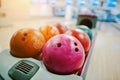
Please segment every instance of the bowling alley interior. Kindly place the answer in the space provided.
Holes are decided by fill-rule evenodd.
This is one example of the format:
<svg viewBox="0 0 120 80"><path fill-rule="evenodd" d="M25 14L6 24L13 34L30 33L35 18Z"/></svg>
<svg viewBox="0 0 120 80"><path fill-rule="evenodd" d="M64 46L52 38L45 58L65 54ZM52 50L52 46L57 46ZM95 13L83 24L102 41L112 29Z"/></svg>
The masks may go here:
<svg viewBox="0 0 120 80"><path fill-rule="evenodd" d="M0 80L120 80L120 75L119 77L120 71L120 0L0 0Z"/></svg>

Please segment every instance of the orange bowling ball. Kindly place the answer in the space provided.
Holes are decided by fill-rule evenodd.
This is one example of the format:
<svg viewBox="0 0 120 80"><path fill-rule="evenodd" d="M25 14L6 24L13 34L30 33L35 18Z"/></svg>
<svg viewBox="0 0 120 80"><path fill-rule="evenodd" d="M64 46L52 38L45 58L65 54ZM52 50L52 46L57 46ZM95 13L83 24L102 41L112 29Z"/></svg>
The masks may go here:
<svg viewBox="0 0 120 80"><path fill-rule="evenodd" d="M49 41L47 40L54 36L60 34L59 30L55 27L51 25L47 25L43 27L40 27L39 31L40 29L40 31L44 36L46 40L47 41Z"/></svg>
<svg viewBox="0 0 120 80"><path fill-rule="evenodd" d="M24 28L17 31L17 32L12 35L10 42L10 51L11 55L15 56L16 57L23 58L34 57L40 54L44 44L45 44L45 39L43 35L41 35L43 34L38 31L40 30L36 30L32 28Z"/></svg>

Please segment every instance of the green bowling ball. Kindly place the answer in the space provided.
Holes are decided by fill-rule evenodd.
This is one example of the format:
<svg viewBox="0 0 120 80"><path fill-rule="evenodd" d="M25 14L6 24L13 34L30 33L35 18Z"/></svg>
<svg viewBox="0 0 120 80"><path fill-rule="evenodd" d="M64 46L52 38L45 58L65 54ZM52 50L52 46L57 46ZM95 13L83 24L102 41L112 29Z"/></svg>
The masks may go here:
<svg viewBox="0 0 120 80"><path fill-rule="evenodd" d="M91 41L93 37L93 35L91 29L84 25L78 25L80 26L76 26L76 28L80 29L86 32L88 35Z"/></svg>

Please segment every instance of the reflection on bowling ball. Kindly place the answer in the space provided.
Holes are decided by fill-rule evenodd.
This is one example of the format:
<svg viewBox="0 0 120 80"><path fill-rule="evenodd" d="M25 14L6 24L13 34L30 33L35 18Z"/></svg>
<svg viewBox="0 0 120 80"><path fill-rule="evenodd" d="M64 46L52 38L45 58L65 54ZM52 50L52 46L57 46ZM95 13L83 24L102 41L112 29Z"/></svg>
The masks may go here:
<svg viewBox="0 0 120 80"><path fill-rule="evenodd" d="M57 24L56 25L56 26L61 34L65 33L68 29L68 27L63 25L59 23Z"/></svg>
<svg viewBox="0 0 120 80"><path fill-rule="evenodd" d="M54 36L60 34L59 30L55 27L51 25L47 25L43 27L40 27L39 29L40 31L44 36L46 40L47 42L48 40L49 39Z"/></svg>

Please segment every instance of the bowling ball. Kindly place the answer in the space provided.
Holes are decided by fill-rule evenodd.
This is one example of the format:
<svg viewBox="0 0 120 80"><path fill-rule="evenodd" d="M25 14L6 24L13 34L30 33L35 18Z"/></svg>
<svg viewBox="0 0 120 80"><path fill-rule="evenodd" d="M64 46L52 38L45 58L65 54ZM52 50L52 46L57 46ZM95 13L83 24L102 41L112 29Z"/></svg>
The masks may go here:
<svg viewBox="0 0 120 80"><path fill-rule="evenodd" d="M37 56L39 54L40 54L44 44L45 44L45 40L43 35L39 31L32 28L25 28L21 29L15 32L12 36L10 42L10 52L13 56L21 58L25 58Z"/></svg>
<svg viewBox="0 0 120 80"><path fill-rule="evenodd" d="M81 43L84 48L85 52L88 52L90 48L91 44L90 38L89 37L86 32L82 31L84 30L76 29L72 29L68 31L67 30L66 34L71 35L77 38Z"/></svg>
<svg viewBox="0 0 120 80"><path fill-rule="evenodd" d="M88 35L91 41L93 37L93 35L91 29L90 30L87 26L83 25L79 25L81 26L77 26L77 28L82 30L86 32Z"/></svg>
<svg viewBox="0 0 120 80"><path fill-rule="evenodd" d="M64 34L60 34L58 35L57 35L48 40L43 48L42 55L43 62L48 70L54 73L61 74L70 74L74 73L80 69L83 64L85 57L84 49L80 42L74 37L69 35Z"/></svg>
<svg viewBox="0 0 120 80"><path fill-rule="evenodd" d="M40 31L44 36L46 40L46 41L52 37L56 35L60 34L59 30L55 27L51 25L47 25L43 27L40 27L39 31L40 29Z"/></svg>
<svg viewBox="0 0 120 80"><path fill-rule="evenodd" d="M59 23L57 24L56 25L56 26L61 34L65 33L68 29L68 27L63 25Z"/></svg>

